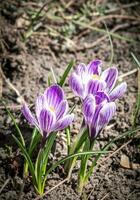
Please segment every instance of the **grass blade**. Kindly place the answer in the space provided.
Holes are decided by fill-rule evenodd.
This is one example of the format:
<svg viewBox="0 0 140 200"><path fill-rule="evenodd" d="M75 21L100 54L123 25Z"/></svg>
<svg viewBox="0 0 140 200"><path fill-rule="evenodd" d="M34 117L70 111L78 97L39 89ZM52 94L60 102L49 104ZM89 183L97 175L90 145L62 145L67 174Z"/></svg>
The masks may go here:
<svg viewBox="0 0 140 200"><path fill-rule="evenodd" d="M106 151L105 150L101 151L94 151L80 152L73 154L70 155L65 157L65 158L62 159L55 163L47 172L48 175L51 171L52 171L58 166L62 163L63 163L68 160L75 157L89 155L90 155L105 154L109 152L110 151Z"/></svg>
<svg viewBox="0 0 140 200"><path fill-rule="evenodd" d="M36 185L35 173L33 164L27 151L18 138L14 135L12 135L14 139L19 147L23 155L28 163L31 174L32 175L33 183Z"/></svg>
<svg viewBox="0 0 140 200"><path fill-rule="evenodd" d="M58 84L62 87L63 86L68 75L71 69L74 65L74 61L72 60L71 60L63 74Z"/></svg>
<svg viewBox="0 0 140 200"><path fill-rule="evenodd" d="M20 138L20 142L21 142L23 146L25 146L25 142L21 132L18 125L17 124L15 119L13 115L10 111L6 106L4 102L2 101L3 104L6 110L6 111L14 124L15 127L19 138Z"/></svg>
<svg viewBox="0 0 140 200"><path fill-rule="evenodd" d="M136 63L139 69L140 69L140 63L136 56L131 52L131 55Z"/></svg>

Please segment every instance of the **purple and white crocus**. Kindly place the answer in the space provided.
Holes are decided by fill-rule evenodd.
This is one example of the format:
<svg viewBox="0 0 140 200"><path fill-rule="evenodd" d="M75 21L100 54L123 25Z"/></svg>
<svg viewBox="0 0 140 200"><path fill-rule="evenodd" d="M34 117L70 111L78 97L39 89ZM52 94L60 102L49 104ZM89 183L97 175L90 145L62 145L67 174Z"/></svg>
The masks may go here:
<svg viewBox="0 0 140 200"><path fill-rule="evenodd" d="M36 117L32 114L27 104L24 104L23 109L22 107L22 112L27 120L31 125L33 125L39 130L43 137L48 137L51 132L56 132L60 130L64 129L71 124L74 118L74 114L69 114L68 111L68 103L66 99L65 98L64 93L61 87L56 84L47 88L43 95L38 96L35 105L35 109Z"/></svg>
<svg viewBox="0 0 140 200"><path fill-rule="evenodd" d="M86 67L86 65L82 63L78 65L76 69L71 75L69 79L69 84L75 95L80 97L81 99L85 99L88 94L92 94L94 95L99 91L103 91L109 95L110 101L114 101L119 98L122 97L127 88L127 84L124 82L120 84L116 87L114 88L115 85L118 77L118 71L116 67L111 67L107 69L101 73L101 68L102 62L99 60L92 60Z"/></svg>
<svg viewBox="0 0 140 200"><path fill-rule="evenodd" d="M114 115L116 111L116 106L115 102L110 102L108 95L103 92L97 92L96 95L89 94L84 100L83 103L83 113L86 125L87 125L89 130L89 134L91 141L97 137L97 136L103 128L107 125Z"/></svg>

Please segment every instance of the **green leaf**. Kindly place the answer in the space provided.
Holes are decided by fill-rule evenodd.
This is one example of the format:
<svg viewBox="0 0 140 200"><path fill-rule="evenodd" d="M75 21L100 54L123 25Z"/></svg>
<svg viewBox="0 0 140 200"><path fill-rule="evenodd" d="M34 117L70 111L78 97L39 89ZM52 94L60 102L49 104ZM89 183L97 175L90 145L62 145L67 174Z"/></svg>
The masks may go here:
<svg viewBox="0 0 140 200"><path fill-rule="evenodd" d="M87 138L88 137L87 133L88 135L87 129L81 128L80 133L76 138L76 139L71 145L69 148L69 154L71 154L78 153L80 150L83 144ZM74 157L74 158L67 160L65 164L65 169L68 173L68 177L70 178L72 171L75 165L75 163L77 159L77 157Z"/></svg>
<svg viewBox="0 0 140 200"><path fill-rule="evenodd" d="M75 157L83 156L88 155L92 155L105 154L109 152L110 151L104 151L106 150L102 151L94 151L80 152L73 154L70 155L65 157L65 158L62 159L57 162L49 169L48 168L47 174L48 174L52 171L58 166L62 163L63 163L68 160Z"/></svg>
<svg viewBox="0 0 140 200"><path fill-rule="evenodd" d="M16 121L14 117L7 107L6 106L4 102L2 101L3 104L6 110L6 111L14 124L15 127L19 138L21 143L22 143L23 146L25 146L25 142L19 127L16 122Z"/></svg>
<svg viewBox="0 0 140 200"><path fill-rule="evenodd" d="M29 148L28 152L31 157L33 151L37 145L40 140L41 136L41 135L35 127L32 134L32 136Z"/></svg>
<svg viewBox="0 0 140 200"><path fill-rule="evenodd" d="M65 130L67 141L67 152L69 156L70 150L70 146L71 142L70 138L71 140L70 127L66 128Z"/></svg>
<svg viewBox="0 0 140 200"><path fill-rule="evenodd" d="M59 82L57 83L62 87L63 86L68 75L71 69L74 65L74 61L72 60L71 60L63 74Z"/></svg>
<svg viewBox="0 0 140 200"><path fill-rule="evenodd" d="M36 160L35 167L35 174L36 178L37 186L38 191L41 193L42 189L42 170L43 156L43 149L40 149Z"/></svg>
<svg viewBox="0 0 140 200"><path fill-rule="evenodd" d="M43 176L46 172L46 168L48 160L49 155L51 151L53 145L56 138L56 133L51 133L47 140L47 143L45 145L43 156L42 170L43 174Z"/></svg>
<svg viewBox="0 0 140 200"><path fill-rule="evenodd" d="M26 149L18 138L14 135L12 135L14 139L18 145L23 155L28 163L30 172L31 172L32 177L33 181L33 185L34 183L36 186L36 181L34 167L29 155Z"/></svg>
<svg viewBox="0 0 140 200"><path fill-rule="evenodd" d="M136 56L131 52L131 54L139 69L140 69L140 63Z"/></svg>
<svg viewBox="0 0 140 200"><path fill-rule="evenodd" d="M47 176L45 176L47 168L47 166L49 155L51 151L53 145L56 137L56 133L51 133L49 137L48 136L47 141L45 145L42 149L40 149L35 165L35 171L37 182L37 186L38 184L37 188L40 193L43 193L44 191L45 184Z"/></svg>
<svg viewBox="0 0 140 200"><path fill-rule="evenodd" d="M79 179L83 179L85 176L87 168L87 162L89 157L86 155L82 157L81 160L79 174ZM91 150L90 147L90 143L89 138L88 136L84 144L83 151L83 152Z"/></svg>

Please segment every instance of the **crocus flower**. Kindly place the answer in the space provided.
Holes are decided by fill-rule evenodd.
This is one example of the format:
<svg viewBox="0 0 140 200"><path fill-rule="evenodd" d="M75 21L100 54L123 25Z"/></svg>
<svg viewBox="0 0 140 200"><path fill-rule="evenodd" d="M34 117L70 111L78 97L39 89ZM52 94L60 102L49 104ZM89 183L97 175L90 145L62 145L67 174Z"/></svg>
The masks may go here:
<svg viewBox="0 0 140 200"><path fill-rule="evenodd" d="M116 107L115 102L110 102L109 97L106 93L102 92L97 92L97 94L95 95L89 94L85 99L83 102L83 114L85 119L85 123L87 124L89 131L89 135L91 140L93 140L106 125L107 125L114 115L116 111Z"/></svg>
<svg viewBox="0 0 140 200"><path fill-rule="evenodd" d="M111 101L113 101L121 97L123 97L122 96L126 90L126 88L127 86L125 82L121 83L121 84L114 88L115 85L118 77L118 71L116 67L112 67L107 69L101 73L101 66L102 62L99 60L93 60L95 61L91 61L86 67L86 65L82 63L78 65L76 69L71 75L69 79L69 84L75 95L80 97L81 99L85 99L88 94L92 94L94 95L98 92L104 91L105 92L109 95Z"/></svg>
<svg viewBox="0 0 140 200"><path fill-rule="evenodd" d="M30 124L36 126L38 130L39 130L43 137L48 137L48 135L52 132L56 132L60 130L64 129L71 124L74 118L74 114L69 114L68 111L68 103L65 99L64 93L61 87L56 84L47 88L43 95L38 96L35 105L35 109L36 117L32 114L27 104L24 105L22 109L22 112Z"/></svg>

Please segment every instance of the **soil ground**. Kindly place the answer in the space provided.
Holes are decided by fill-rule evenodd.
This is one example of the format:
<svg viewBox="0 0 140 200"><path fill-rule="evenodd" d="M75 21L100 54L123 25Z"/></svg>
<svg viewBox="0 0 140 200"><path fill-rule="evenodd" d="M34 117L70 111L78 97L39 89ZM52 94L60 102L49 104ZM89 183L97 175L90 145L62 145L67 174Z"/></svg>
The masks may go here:
<svg viewBox="0 0 140 200"><path fill-rule="evenodd" d="M138 82L136 66L130 52L132 52L138 57L140 54L140 12L140 3L137 1L124 1L120 0L113 1L109 0L97 1L90 0L68 1L50 1L46 3L42 1L21 1L1 0L0 7L0 57L2 80L0 76L0 95L6 102L7 107L13 112L27 142L30 138L30 133L31 129L21 114L22 97L32 106L38 93L42 93L47 86L48 82L48 78L51 74L50 68L52 67L57 77L60 77L71 59L75 60L75 66L80 62L87 63L96 58L101 59L104 63L103 69L108 67L111 63L118 67L119 75L123 77L118 80L125 80L128 85L127 91L123 98L117 102L117 112L114 118L101 134L98 138L97 147L101 147L104 143L128 130L132 127L132 117L136 103L136 99L138 91ZM102 158L102 162L96 167L92 176L81 197L75 192L77 172L75 169L71 183L64 183L50 192L41 199L46 200L70 200L74 199L99 200L140 200L140 153L138 145L140 144L140 138L138 137L127 144L128 138L120 141L114 144L111 150L115 151L124 144L126 144L122 149L109 158ZM35 199L36 195L29 179L28 179L21 195L20 192L23 181L22 176L22 172L23 160L12 138L15 129L2 104L0 106L0 198L2 200L14 200L18 199L31 200ZM66 92L70 106L76 103L77 108L75 112L76 118L72 130L73 137L77 134L81 119L80 103L78 99L74 97L67 84L64 89ZM50 175L47 185L48 190L62 181L64 177L62 173L61 169L57 169L54 173ZM65 134L59 134L58 139L56 158L57 160L57 154L65 155L66 151L63 138ZM123 155L127 156L131 164L137 164L137 167L125 167L120 164L120 160ZM110 32L115 33L111 37L112 44L110 44L109 35L107 32L102 33L101 29L106 30L106 26ZM118 34L126 38L118 38ZM98 26L99 30L94 29ZM137 122L140 123L140 118Z"/></svg>

